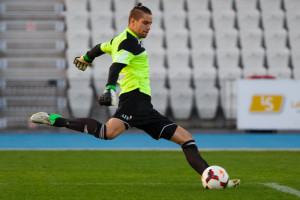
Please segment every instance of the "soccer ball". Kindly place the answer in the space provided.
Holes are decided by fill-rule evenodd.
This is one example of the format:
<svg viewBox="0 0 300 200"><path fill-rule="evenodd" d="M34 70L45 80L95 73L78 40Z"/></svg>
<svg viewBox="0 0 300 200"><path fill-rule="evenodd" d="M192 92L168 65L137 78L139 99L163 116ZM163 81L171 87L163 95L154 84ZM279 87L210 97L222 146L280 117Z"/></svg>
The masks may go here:
<svg viewBox="0 0 300 200"><path fill-rule="evenodd" d="M225 189L227 185L229 180L229 176L225 169L219 166L211 166L207 168L206 168L203 173L202 176L202 183L204 188L209 189Z"/></svg>

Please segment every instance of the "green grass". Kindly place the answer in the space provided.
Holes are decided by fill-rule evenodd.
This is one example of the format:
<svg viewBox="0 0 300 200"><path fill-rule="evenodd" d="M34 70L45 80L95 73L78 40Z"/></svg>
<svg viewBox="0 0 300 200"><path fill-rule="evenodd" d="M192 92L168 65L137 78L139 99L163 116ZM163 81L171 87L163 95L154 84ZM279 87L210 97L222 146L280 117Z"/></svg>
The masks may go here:
<svg viewBox="0 0 300 200"><path fill-rule="evenodd" d="M214 191L206 190L202 187L200 176L187 164L184 155L181 151L0 151L0 200L18 199L23 200L28 199L32 200L37 199L67 199L74 200L95 199L100 200L111 199L118 200L135 199L148 200L168 199L173 200L212 199L216 200L221 199L253 199L257 200L262 199L300 199L296 196L278 191L260 184L273 182L300 190L300 151L205 151L201 153L210 164L219 165L226 169L231 178L241 178L241 185L237 188Z"/></svg>

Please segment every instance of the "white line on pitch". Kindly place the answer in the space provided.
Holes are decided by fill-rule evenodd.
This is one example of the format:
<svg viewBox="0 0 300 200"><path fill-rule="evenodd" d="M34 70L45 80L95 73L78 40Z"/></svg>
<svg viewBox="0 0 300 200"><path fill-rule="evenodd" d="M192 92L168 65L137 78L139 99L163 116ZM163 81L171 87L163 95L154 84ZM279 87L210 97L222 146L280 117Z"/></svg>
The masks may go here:
<svg viewBox="0 0 300 200"><path fill-rule="evenodd" d="M297 190L293 188L277 184L278 183L263 183L263 185L267 186L280 191L283 192L295 195L299 197L300 197L300 191Z"/></svg>

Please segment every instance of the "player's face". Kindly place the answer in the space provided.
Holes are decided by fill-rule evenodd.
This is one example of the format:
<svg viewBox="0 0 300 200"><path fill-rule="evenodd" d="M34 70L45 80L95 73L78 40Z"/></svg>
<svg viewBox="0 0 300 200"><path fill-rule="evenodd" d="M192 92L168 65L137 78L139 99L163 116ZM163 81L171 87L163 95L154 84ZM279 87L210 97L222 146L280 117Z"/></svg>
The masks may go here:
<svg viewBox="0 0 300 200"><path fill-rule="evenodd" d="M142 38L146 38L150 30L150 27L152 23L152 15L145 13L144 13L143 17L142 17L138 20L133 20L132 26L133 30L132 30L138 37Z"/></svg>

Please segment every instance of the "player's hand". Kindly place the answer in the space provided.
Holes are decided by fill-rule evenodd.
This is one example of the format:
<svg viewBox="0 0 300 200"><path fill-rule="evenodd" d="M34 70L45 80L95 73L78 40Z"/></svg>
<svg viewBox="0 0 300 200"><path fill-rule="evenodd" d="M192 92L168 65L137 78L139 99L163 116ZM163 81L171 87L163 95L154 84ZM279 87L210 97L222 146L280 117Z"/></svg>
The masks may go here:
<svg viewBox="0 0 300 200"><path fill-rule="evenodd" d="M80 56L82 57L76 57L73 62L78 69L84 71L86 70L87 66L91 66L92 63L89 62L84 59L84 56Z"/></svg>
<svg viewBox="0 0 300 200"><path fill-rule="evenodd" d="M116 90L115 86L110 86L110 85L105 88L107 89L105 89L103 94L98 98L98 102L100 105L109 106L114 106L116 103Z"/></svg>

